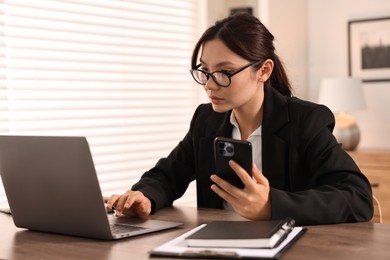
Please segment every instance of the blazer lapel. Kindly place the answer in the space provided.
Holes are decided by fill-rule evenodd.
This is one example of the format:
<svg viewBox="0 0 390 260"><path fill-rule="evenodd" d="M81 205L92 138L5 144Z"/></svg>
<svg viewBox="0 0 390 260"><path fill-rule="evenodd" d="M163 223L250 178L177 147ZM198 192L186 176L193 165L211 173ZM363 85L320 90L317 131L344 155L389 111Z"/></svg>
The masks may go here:
<svg viewBox="0 0 390 260"><path fill-rule="evenodd" d="M219 136L224 137L231 137L232 129L233 127L230 123L230 116L231 112L227 112L224 117L210 117L206 123L208 126L205 131L205 137L200 138L199 145L199 160L198 165L199 169L198 173L205 173L197 177L197 186L198 206L203 207L223 208L223 203L221 198L216 194L212 191L210 187L213 183L210 179L210 176L215 173L214 152L214 139Z"/></svg>
<svg viewBox="0 0 390 260"><path fill-rule="evenodd" d="M287 98L275 90L267 84L264 89L265 94L264 103L264 107L262 127L262 168L264 176L269 180L271 187L280 189L285 188L289 185L288 168L288 142L286 135L284 134L288 128L289 117L288 112L288 103Z"/></svg>

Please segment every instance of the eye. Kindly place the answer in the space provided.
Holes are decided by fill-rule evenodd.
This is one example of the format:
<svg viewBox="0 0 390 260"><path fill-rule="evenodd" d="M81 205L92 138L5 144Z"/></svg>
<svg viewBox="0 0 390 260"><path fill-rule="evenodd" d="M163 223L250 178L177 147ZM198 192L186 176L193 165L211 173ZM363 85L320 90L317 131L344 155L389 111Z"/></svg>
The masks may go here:
<svg viewBox="0 0 390 260"><path fill-rule="evenodd" d="M235 70L220 70L220 72L229 74L233 72Z"/></svg>
<svg viewBox="0 0 390 260"><path fill-rule="evenodd" d="M236 69L236 68L229 66L225 66L221 68L218 70L218 71L226 73L231 73L235 71Z"/></svg>

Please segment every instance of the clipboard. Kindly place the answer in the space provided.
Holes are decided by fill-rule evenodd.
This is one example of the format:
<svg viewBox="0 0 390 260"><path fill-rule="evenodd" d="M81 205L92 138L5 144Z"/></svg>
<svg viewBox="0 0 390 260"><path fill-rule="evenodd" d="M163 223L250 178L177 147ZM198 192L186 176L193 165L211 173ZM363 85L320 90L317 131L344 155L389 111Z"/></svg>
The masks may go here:
<svg viewBox="0 0 390 260"><path fill-rule="evenodd" d="M182 235L159 246L149 252L150 256L178 257L183 258L207 258L230 259L278 259L308 230L302 227L294 227L292 231L288 235L277 247L268 249L225 248L203 248L199 247L195 248L188 247L185 239L189 236L205 226L207 224L203 224L187 232Z"/></svg>

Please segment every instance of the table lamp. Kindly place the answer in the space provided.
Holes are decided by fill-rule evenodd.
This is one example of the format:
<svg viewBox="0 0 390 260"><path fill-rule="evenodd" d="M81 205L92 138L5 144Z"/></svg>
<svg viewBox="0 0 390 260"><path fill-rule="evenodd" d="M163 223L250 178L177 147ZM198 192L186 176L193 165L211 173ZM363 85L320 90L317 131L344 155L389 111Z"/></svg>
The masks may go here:
<svg viewBox="0 0 390 260"><path fill-rule="evenodd" d="M324 78L321 82L319 97L319 103L325 105L330 108L335 115L336 124L333 133L339 143L341 143L344 150L354 150L358 146L360 139L360 131L355 119L347 112L363 109L366 107L361 80L356 78Z"/></svg>

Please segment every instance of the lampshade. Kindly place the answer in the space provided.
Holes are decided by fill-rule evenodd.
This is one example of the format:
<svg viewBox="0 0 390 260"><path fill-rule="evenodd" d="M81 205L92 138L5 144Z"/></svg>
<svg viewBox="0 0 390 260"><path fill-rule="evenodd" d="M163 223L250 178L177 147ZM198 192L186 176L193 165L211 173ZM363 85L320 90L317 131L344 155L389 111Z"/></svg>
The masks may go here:
<svg viewBox="0 0 390 260"><path fill-rule="evenodd" d="M319 97L319 103L326 105L332 110L335 115L336 124L333 133L337 140L345 150L354 150L357 146L360 140L360 130L354 118L345 112L349 112L365 108L366 105L363 93L361 80L354 78L324 78L321 83Z"/></svg>
<svg viewBox="0 0 390 260"><path fill-rule="evenodd" d="M319 95L319 103L323 104L330 108L334 113L345 112L349 112L361 109L365 109L366 105L363 93L362 84L361 80L356 78L324 78L321 83Z"/></svg>

